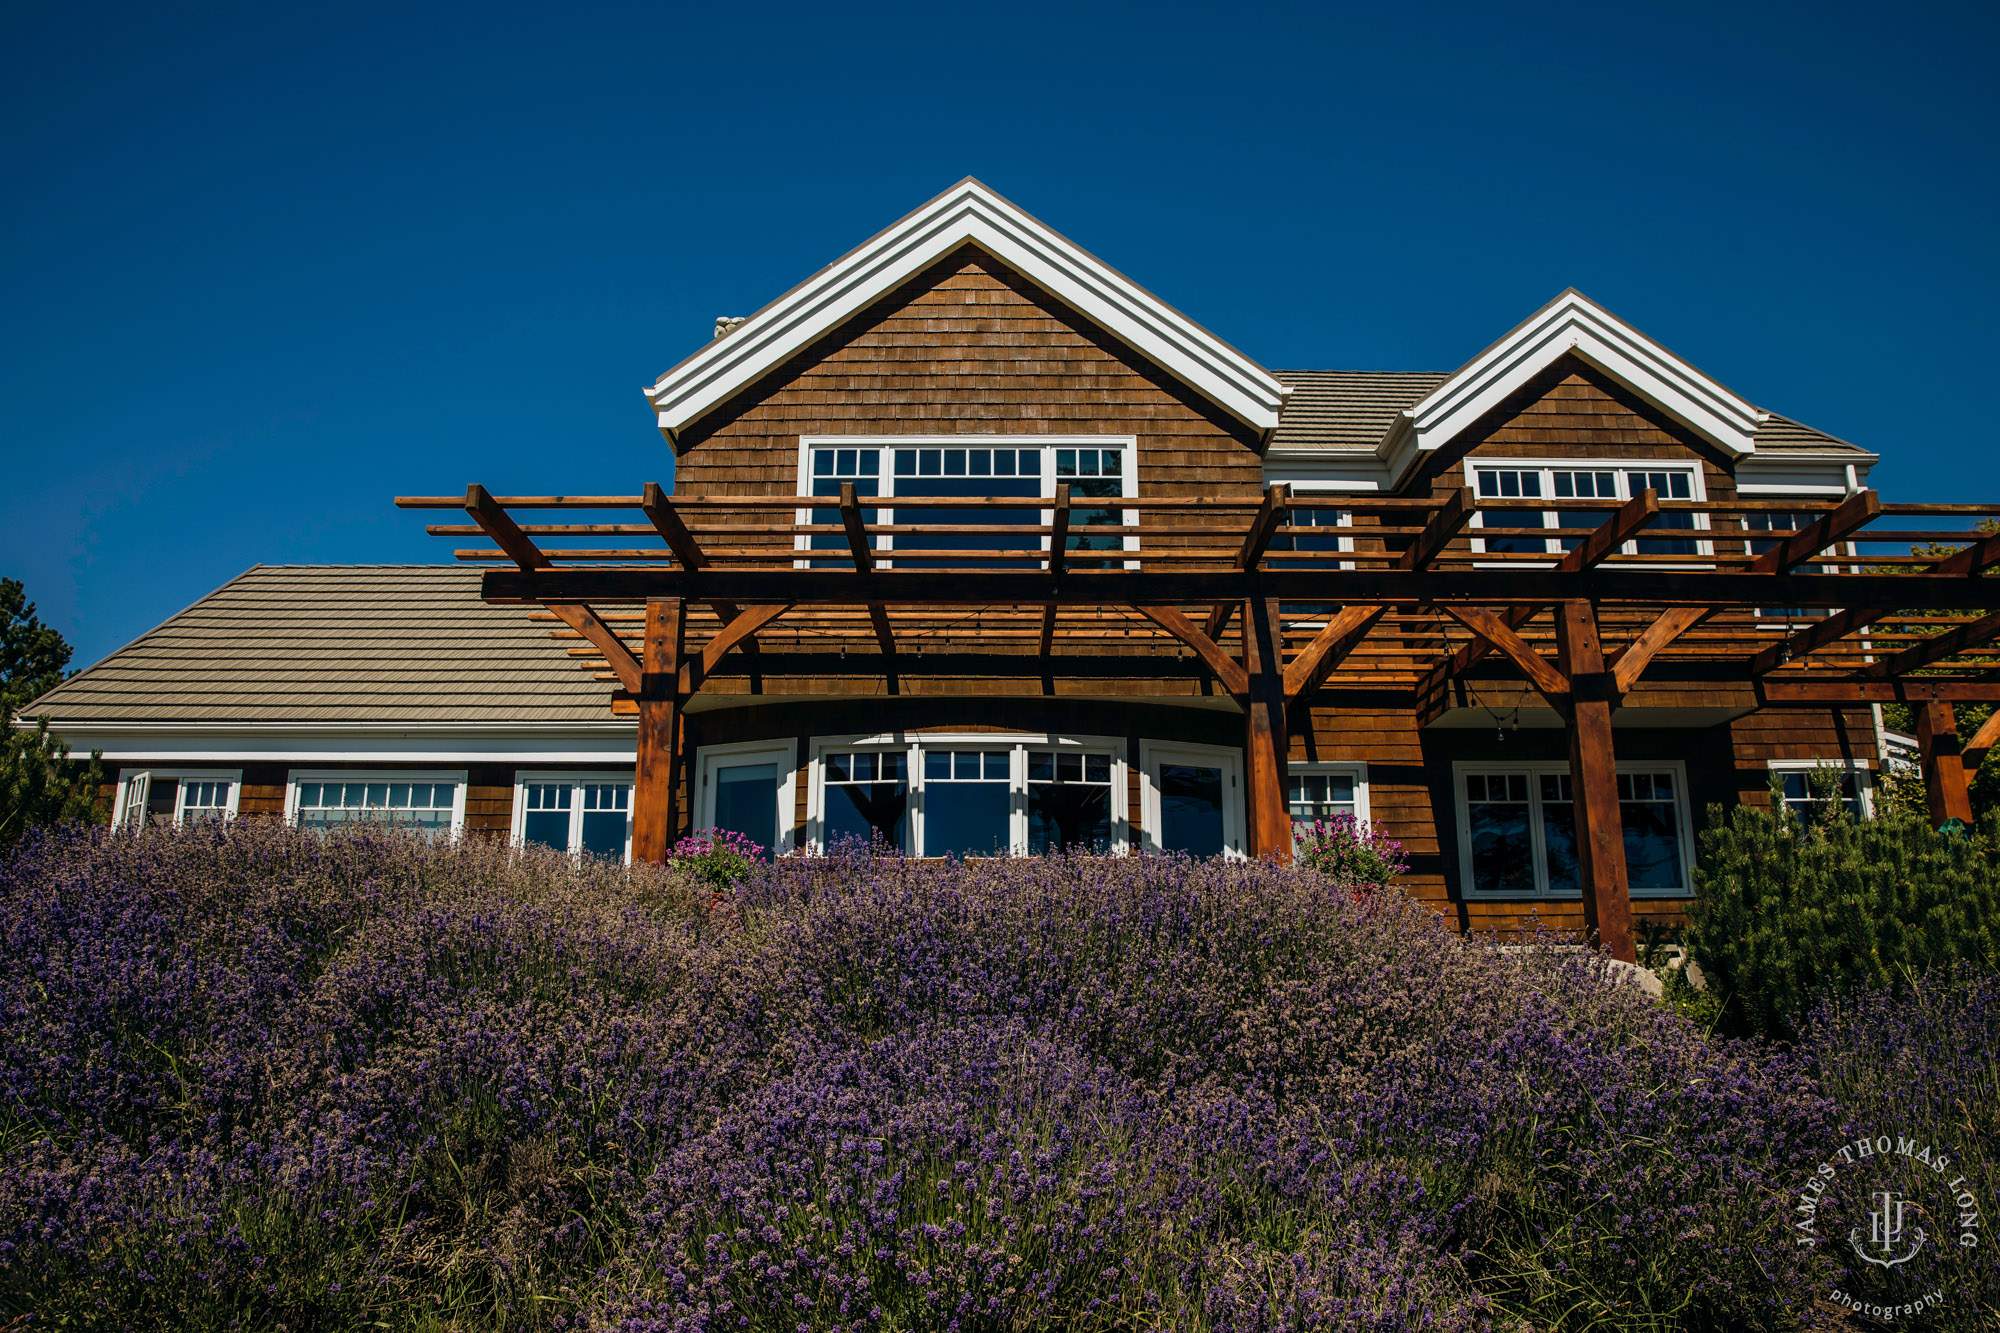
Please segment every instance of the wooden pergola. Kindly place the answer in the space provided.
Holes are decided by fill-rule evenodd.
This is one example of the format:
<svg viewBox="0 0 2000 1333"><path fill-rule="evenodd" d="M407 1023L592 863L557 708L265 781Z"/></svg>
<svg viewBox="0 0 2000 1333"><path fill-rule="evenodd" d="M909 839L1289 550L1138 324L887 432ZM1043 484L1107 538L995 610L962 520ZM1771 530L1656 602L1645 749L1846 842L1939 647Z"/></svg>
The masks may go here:
<svg viewBox="0 0 2000 1333"><path fill-rule="evenodd" d="M2000 711L1960 754L1952 708L1963 701L2000 702L2000 581L1979 576L2000 561L2000 539L1967 526L2000 515L2000 504L1884 504L1873 490L1829 500L1615 501L1298 495L1274 485L1258 500L1072 499L1067 485L1045 498L878 498L864 495L673 497L653 483L636 496L494 496L475 484L463 496L398 498L401 508L462 510L470 522L431 525L431 535L486 539L456 557L496 565L481 580L485 601L541 608L582 668L616 682L612 710L638 717L633 855L661 860L674 834L682 709L707 683L736 673L756 692L764 675L879 677L892 692L915 675L1196 679L1236 700L1244 716L1249 853L1288 860L1292 848L1284 780L1289 712L1320 690L1365 689L1433 716L1475 662L1504 658L1567 724L1586 924L1621 958L1633 956L1611 714L1649 670L1754 692L1759 706L1913 704L1932 816L1968 819L1967 774L2000 734ZM1471 539L1559 541L1562 553L1479 550ZM1955 544L1943 556L1860 554L1861 546ZM542 522L527 513L590 511L594 522ZM1547 528L1542 515L1556 508L1595 527ZM933 510L995 522L908 522ZM1696 553L1647 551L1665 542L1696 543ZM1322 510L1339 510L1341 527L1311 522Z"/></svg>

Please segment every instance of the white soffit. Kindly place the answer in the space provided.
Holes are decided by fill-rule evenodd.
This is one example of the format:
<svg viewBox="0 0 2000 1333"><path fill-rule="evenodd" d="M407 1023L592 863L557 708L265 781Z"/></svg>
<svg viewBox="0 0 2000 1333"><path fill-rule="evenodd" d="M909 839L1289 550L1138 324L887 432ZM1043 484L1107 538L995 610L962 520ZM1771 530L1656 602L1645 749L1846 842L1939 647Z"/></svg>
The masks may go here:
<svg viewBox="0 0 2000 1333"><path fill-rule="evenodd" d="M972 178L967 178L783 295L735 329L676 365L645 391L668 438L891 289L963 244L976 244L1259 433L1274 430L1288 389L1258 364Z"/></svg>
<svg viewBox="0 0 2000 1333"><path fill-rule="evenodd" d="M1470 362L1418 404L1402 413L1379 449L1388 458L1412 448L1419 452L1442 448L1560 358L1573 352L1713 444L1740 458L1754 453L1754 433L1769 416L1576 291L1570 288Z"/></svg>

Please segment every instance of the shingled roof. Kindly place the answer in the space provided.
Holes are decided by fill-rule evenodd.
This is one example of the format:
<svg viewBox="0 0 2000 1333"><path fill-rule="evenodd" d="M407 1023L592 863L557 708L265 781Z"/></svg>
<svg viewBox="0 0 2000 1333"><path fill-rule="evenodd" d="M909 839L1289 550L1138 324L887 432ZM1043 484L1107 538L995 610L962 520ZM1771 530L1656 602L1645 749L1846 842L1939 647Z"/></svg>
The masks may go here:
<svg viewBox="0 0 2000 1333"><path fill-rule="evenodd" d="M1414 406L1451 377L1450 372L1276 370L1271 372L1292 391L1271 442L1271 448L1372 451L1382 440L1398 413ZM1757 431L1754 442L1758 451L1846 451L1865 457L1869 451L1773 412L1769 421Z"/></svg>
<svg viewBox="0 0 2000 1333"><path fill-rule="evenodd" d="M479 570L453 566L256 566L33 703L23 713L57 722L348 723L607 722L611 687L579 670L521 608L488 605L479 599Z"/></svg>

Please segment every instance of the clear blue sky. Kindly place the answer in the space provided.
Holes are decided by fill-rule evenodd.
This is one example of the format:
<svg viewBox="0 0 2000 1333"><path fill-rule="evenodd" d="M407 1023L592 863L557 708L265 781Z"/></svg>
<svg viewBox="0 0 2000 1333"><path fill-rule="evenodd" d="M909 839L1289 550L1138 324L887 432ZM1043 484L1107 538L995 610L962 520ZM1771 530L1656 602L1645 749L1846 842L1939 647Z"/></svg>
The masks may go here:
<svg viewBox="0 0 2000 1333"><path fill-rule="evenodd" d="M1752 399L1885 454L1875 479L1889 497L2000 499L1993 421L2000 273L1995 247L2000 7L1516 5L537 5L103 5L15 0L0 11L0 572L18 578L88 664L255 562L440 561L445 548L388 501L398 491L625 492L671 471L639 388L706 338L715 315L746 313L961 176L976 175L1272 367L1451 369L1566 285L1576 285Z"/></svg>

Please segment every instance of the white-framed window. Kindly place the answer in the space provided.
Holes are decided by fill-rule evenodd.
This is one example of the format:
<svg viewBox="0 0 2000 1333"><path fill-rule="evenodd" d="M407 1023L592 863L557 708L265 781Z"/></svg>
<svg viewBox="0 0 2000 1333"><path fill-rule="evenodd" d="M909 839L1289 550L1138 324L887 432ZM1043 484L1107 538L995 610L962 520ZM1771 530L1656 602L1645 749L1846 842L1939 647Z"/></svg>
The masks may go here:
<svg viewBox="0 0 2000 1333"><path fill-rule="evenodd" d="M985 498L1054 499L1059 484L1070 488L1067 549L1072 563L1103 563L1078 560L1079 553L1137 551L1134 533L1091 533L1093 527L1136 525L1135 513L1105 502L1138 495L1135 436L953 436L803 437L799 450L799 495L816 498L837 498L843 483L853 483L860 498ZM987 537L975 532L912 537L878 533L869 539L886 565L897 565L896 548L937 553L902 557L901 568L948 567L956 551L1030 549L1019 534ZM862 510L866 524L973 526L1027 525L1037 510L980 506L903 508L886 504ZM827 552L822 561L804 557L798 564L845 565L849 545L843 532L798 537L796 550ZM797 522L838 526L842 520L836 508L799 509ZM1037 521L1046 526L1053 521L1053 508L1044 508ZM1039 567L1044 561L1024 556L1023 567ZM1049 538L1043 535L1032 548L1046 551ZM984 567L1005 568L1001 562L986 561Z"/></svg>
<svg viewBox="0 0 2000 1333"><path fill-rule="evenodd" d="M1576 898L1581 895L1573 789L1566 762L1516 763L1457 761L1453 766L1461 883L1466 896ZM1679 761L1635 761L1616 765L1628 884L1633 897L1690 895L1693 842L1684 765Z"/></svg>
<svg viewBox="0 0 2000 1333"><path fill-rule="evenodd" d="M1783 759L1769 761L1768 768L1780 776L1785 806L1809 820L1818 812L1819 800L1814 794L1814 776L1817 770L1831 770L1836 774L1840 801L1846 806L1851 817L1858 821L1873 816L1873 780L1871 770L1863 763L1850 763L1841 759Z"/></svg>
<svg viewBox="0 0 2000 1333"><path fill-rule="evenodd" d="M181 826L211 819L230 819L237 813L241 784L241 770L159 768L139 770L120 770L113 816L114 825L128 827L150 824Z"/></svg>
<svg viewBox="0 0 2000 1333"><path fill-rule="evenodd" d="M1243 857L1243 802L1240 752L1226 747L1140 742L1142 822L1147 850L1203 856Z"/></svg>
<svg viewBox="0 0 2000 1333"><path fill-rule="evenodd" d="M1366 763L1294 762L1287 766L1287 810L1296 825L1345 815L1365 822L1369 817Z"/></svg>
<svg viewBox="0 0 2000 1333"><path fill-rule="evenodd" d="M1747 550L1753 555L1764 553L1817 520L1818 515L1807 512L1746 512L1742 517L1746 530L1751 533L1777 533L1774 537L1750 537ZM1764 622L1814 621L1829 614L1829 608L1759 607L1755 613ZM1830 562L1795 565L1792 572L1806 574L1841 573L1839 564ZM1857 548L1853 542L1842 542L1829 549L1829 554L1853 556Z"/></svg>
<svg viewBox="0 0 2000 1333"><path fill-rule="evenodd" d="M791 850L796 793L797 746L793 740L778 742L754 742L701 747L696 757L695 826L698 830L719 829L737 832L776 856Z"/></svg>
<svg viewBox="0 0 2000 1333"><path fill-rule="evenodd" d="M286 819L299 828L328 828L352 823L376 822L418 829L435 836L455 836L463 829L466 771L417 771L293 770L288 779Z"/></svg>
<svg viewBox="0 0 2000 1333"><path fill-rule="evenodd" d="M517 845L539 845L574 854L630 862L632 778L617 773L577 771L517 772L516 776L510 839Z"/></svg>
<svg viewBox="0 0 2000 1333"><path fill-rule="evenodd" d="M816 851L845 838L879 839L914 856L1036 855L1070 849L1107 853L1124 852L1128 839L1122 742L1115 738L985 733L925 733L914 735L814 739L809 769L808 842Z"/></svg>
<svg viewBox="0 0 2000 1333"><path fill-rule="evenodd" d="M1484 527L1586 529L1599 527L1610 514L1606 509L1563 509L1564 500L1626 501L1647 488L1655 489L1661 502L1706 500L1703 478L1699 463L1650 459L1642 464L1555 460L1482 460L1475 457L1465 460L1467 483L1479 500L1546 500L1551 507L1543 511L1525 510L1487 511L1476 515L1473 531L1474 553L1559 555L1583 543L1583 537L1539 537L1524 533L1487 537L1477 535ZM1620 549L1624 554L1700 557L1714 554L1712 541L1694 534L1708 530L1708 515L1684 511L1661 513L1645 530L1650 535L1625 542Z"/></svg>

